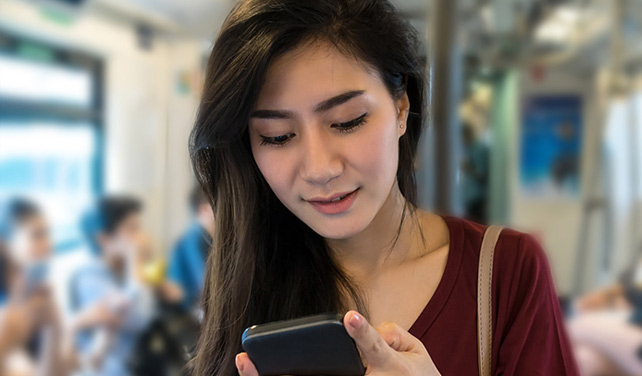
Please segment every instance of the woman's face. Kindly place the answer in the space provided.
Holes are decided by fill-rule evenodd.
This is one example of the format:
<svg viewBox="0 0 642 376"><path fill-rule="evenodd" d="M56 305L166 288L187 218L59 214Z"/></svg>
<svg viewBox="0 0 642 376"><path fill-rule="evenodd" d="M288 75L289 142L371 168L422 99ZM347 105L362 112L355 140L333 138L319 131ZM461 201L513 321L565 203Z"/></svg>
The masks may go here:
<svg viewBox="0 0 642 376"><path fill-rule="evenodd" d="M48 226L45 219L42 215L33 215L28 218L23 220L17 227L10 241L9 247L11 251L12 257L19 265L27 265L46 260L50 256L52 245Z"/></svg>
<svg viewBox="0 0 642 376"><path fill-rule="evenodd" d="M253 155L260 170L277 197L289 210L321 236L332 239L344 239L352 237L367 228L390 195L395 186L398 160L398 140L405 132L409 103L406 95L397 100L393 99L378 73L352 58L345 56L328 44L308 44L287 53L276 60L269 69L250 120L249 134Z"/></svg>

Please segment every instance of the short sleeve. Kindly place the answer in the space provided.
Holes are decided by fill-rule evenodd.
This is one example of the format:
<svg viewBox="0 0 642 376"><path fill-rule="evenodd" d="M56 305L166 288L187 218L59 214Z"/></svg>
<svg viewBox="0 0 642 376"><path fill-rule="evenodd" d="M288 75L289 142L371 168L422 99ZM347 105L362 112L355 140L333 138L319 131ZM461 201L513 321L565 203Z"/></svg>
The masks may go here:
<svg viewBox="0 0 642 376"><path fill-rule="evenodd" d="M496 253L495 273L500 274L496 279L499 286L495 286L495 303L496 311L493 342L494 352L493 367L495 375L579 375L579 373L565 327L560 305L554 287L548 261L542 248L530 235L520 234L513 236L514 241L505 241L501 250L499 244Z"/></svg>

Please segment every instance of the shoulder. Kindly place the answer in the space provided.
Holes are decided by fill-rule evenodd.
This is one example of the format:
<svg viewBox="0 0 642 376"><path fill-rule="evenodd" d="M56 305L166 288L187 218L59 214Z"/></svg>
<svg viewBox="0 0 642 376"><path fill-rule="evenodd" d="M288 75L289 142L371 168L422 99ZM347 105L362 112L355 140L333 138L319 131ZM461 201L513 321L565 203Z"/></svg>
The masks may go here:
<svg viewBox="0 0 642 376"><path fill-rule="evenodd" d="M71 276L71 283L81 288L84 288L90 286L97 281L110 279L110 274L109 270L99 259L91 258L78 267Z"/></svg>
<svg viewBox="0 0 642 376"><path fill-rule="evenodd" d="M504 228L498 240L494 254L492 283L493 287L493 297L497 310L508 313L501 316L503 320L514 320L516 316L528 302L534 302L529 306L531 310L536 308L548 311L558 305L553 278L547 256L543 248L532 235L509 228ZM463 219L450 219L459 223L464 240L464 254L466 273L469 273L468 283L475 284L483 235L488 227Z"/></svg>
<svg viewBox="0 0 642 376"><path fill-rule="evenodd" d="M196 222L191 224L185 231L176 241L174 245L174 252L180 253L185 252L190 248L190 244L199 239L203 237L203 233L205 230Z"/></svg>
<svg viewBox="0 0 642 376"><path fill-rule="evenodd" d="M550 280L550 269L547 256L544 250L540 244L532 235L511 229L505 229L502 233L496 247L495 254L496 261L495 266L502 275L511 275L515 278L532 282L541 281L543 277L547 282Z"/></svg>
<svg viewBox="0 0 642 376"><path fill-rule="evenodd" d="M510 271L529 272L522 277L533 277L533 273L536 275L549 273L549 267L546 254L541 245L532 235L509 228L503 228L495 248L494 261L494 268L496 273L505 274ZM458 239L461 244L466 258L478 261L483 238L488 227L462 218L454 217L443 217L451 229L451 234L461 234L461 239Z"/></svg>
<svg viewBox="0 0 642 376"><path fill-rule="evenodd" d="M102 297L113 285L113 281L109 269L97 259L93 258L88 260L76 269L70 277L69 283L70 293L69 297L71 306L74 311L80 309Z"/></svg>
<svg viewBox="0 0 642 376"><path fill-rule="evenodd" d="M185 257L185 253L188 251L189 247L190 231L187 231L180 236L174 243L172 249L170 253L170 257L172 260L172 262L177 262L181 259Z"/></svg>
<svg viewBox="0 0 642 376"><path fill-rule="evenodd" d="M504 227L501 233L496 246L496 256L505 256L510 257L512 252L516 256L520 256L525 259L535 261L546 257L542 247L532 235L527 233L521 232L511 228ZM458 226L464 237L464 247L475 250L479 253L484 235L489 226L476 223L466 219L455 217L444 217L449 226Z"/></svg>

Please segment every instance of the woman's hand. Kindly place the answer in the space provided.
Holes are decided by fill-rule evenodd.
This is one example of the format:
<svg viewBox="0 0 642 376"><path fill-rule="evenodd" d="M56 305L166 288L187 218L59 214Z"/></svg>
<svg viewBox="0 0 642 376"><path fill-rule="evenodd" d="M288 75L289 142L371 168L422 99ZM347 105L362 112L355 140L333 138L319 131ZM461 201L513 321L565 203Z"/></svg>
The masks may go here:
<svg viewBox="0 0 642 376"><path fill-rule="evenodd" d="M370 325L363 316L354 311L349 311L344 318L344 324L349 334L355 341L367 366L366 375L377 376L391 375L426 376L440 375L430 356L421 341L394 323L389 322L383 323L376 328Z"/></svg>
<svg viewBox="0 0 642 376"><path fill-rule="evenodd" d="M363 316L354 311L350 311L344 317L344 324L349 334L355 341L361 353L363 360L367 366L366 375L371 376L401 375L416 376L431 376L440 374L424 346L420 341L405 330L393 323L383 323L376 329L369 324ZM258 372L246 353L242 353L236 356L236 365L241 376L259 376Z"/></svg>

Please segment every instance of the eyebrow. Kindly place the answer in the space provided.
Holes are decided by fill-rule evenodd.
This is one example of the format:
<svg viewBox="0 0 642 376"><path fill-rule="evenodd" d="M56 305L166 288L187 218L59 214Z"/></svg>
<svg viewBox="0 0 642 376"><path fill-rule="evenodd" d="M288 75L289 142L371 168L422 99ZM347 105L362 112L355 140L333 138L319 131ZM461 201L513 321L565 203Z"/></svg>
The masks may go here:
<svg viewBox="0 0 642 376"><path fill-rule="evenodd" d="M325 112L337 106L345 103L354 98L364 94L364 90L353 90L335 96L321 102L315 106L314 111L315 113ZM254 110L251 115L252 118L274 119L286 119L293 118L295 114L291 111L283 110Z"/></svg>

